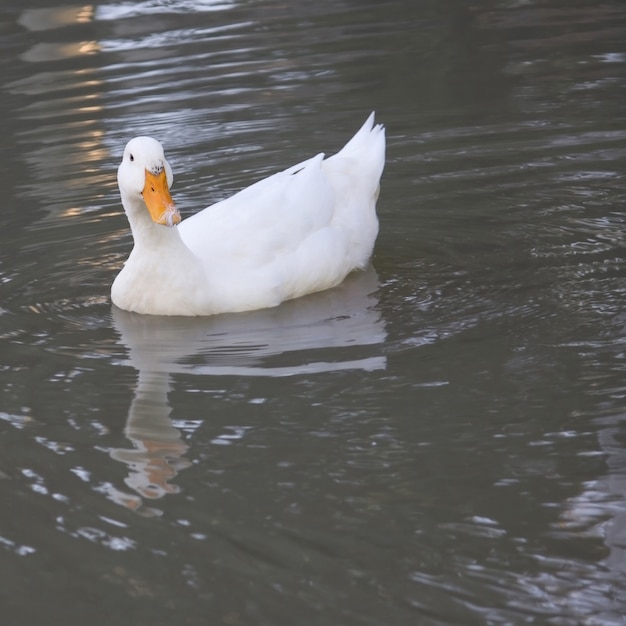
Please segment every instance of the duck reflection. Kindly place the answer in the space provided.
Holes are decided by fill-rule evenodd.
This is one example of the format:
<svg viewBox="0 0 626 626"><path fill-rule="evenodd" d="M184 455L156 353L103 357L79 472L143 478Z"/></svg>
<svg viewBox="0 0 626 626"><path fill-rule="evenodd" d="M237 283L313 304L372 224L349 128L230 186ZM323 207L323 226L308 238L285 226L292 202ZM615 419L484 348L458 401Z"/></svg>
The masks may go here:
<svg viewBox="0 0 626 626"><path fill-rule="evenodd" d="M114 326L128 352L127 363L138 371L138 377L124 432L133 447L111 449L110 456L128 466L126 484L142 498L155 499L180 491L173 481L179 472L192 463L185 456L188 448L171 418L171 405L168 398L174 374L189 373L201 376L231 375L236 376L291 376L350 369L373 370L386 368L386 358L380 348L386 338L385 325L377 309L378 278L371 266L367 271L355 273L336 288L285 303L273 309L203 318L190 318L147 316L126 312L113 306L112 313ZM134 509L138 508L136 497L118 493L117 502ZM310 360L313 353L318 360Z"/></svg>
<svg viewBox="0 0 626 626"><path fill-rule="evenodd" d="M190 462L184 456L188 446L182 441L180 433L172 424L167 396L170 390L169 382L163 380L163 375L153 372L140 370L134 399L131 404L124 433L135 449L116 448L110 451L111 458L124 463L129 467L129 474L125 481L128 486L144 498L155 499L170 493L178 493L179 488L169 483L181 470L189 466Z"/></svg>

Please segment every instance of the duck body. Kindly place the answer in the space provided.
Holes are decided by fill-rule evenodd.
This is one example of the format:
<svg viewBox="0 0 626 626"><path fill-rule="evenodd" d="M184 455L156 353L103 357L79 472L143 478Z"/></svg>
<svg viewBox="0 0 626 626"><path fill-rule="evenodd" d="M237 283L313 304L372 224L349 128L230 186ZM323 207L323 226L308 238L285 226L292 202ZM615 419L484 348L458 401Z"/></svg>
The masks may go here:
<svg viewBox="0 0 626 626"><path fill-rule="evenodd" d="M207 315L273 307L284 301L338 285L352 270L367 267L378 232L378 221L375 208L385 157L384 127L375 124L373 114L340 152L326 159L321 154L262 180L182 221L168 193L174 177L157 140L145 137L135 138L127 144L118 174L121 198L133 232L134 247L125 265L113 283L111 294L113 303L123 309L140 313L164 315Z"/></svg>

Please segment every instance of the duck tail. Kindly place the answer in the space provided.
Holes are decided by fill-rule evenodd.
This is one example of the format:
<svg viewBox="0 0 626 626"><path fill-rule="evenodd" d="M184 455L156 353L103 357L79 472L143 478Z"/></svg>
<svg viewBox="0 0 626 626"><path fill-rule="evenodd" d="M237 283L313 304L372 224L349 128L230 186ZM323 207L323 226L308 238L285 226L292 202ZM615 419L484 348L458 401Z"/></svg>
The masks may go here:
<svg viewBox="0 0 626 626"><path fill-rule="evenodd" d="M374 123L375 117L375 112L372 112L361 127L339 152L328 159L329 161L346 157L358 160L363 168L367 170L372 179L378 181L382 173L385 162L385 129L383 125Z"/></svg>

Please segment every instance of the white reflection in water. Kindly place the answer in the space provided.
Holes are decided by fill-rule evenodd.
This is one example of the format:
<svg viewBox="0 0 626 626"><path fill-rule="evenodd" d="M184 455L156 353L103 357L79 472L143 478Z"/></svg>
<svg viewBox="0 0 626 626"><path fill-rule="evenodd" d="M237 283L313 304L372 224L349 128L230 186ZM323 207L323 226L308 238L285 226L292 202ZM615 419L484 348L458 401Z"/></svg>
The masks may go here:
<svg viewBox="0 0 626 626"><path fill-rule="evenodd" d="M162 13L175 13L198 12L216 11L229 9L235 6L234 0L176 0L168 2L164 2L161 0L145 0L141 2L122 2L98 7L96 14L98 20L115 20L132 17L140 15L150 15Z"/></svg>
<svg viewBox="0 0 626 626"><path fill-rule="evenodd" d="M598 479L584 483L584 490L577 496L570 499L563 515L562 527L584 536L601 538L609 552L602 563L609 569L622 574L626 573L626 471L626 457L622 443L624 415L597 420L604 426L598 433L598 440L609 471Z"/></svg>
<svg viewBox="0 0 626 626"><path fill-rule="evenodd" d="M236 3L232 0L178 0L167 2L160 0L145 0L141 2L122 2L99 6L95 6L90 4L81 6L63 6L47 8L31 8L24 10L18 19L18 23L32 32L52 30L95 20L102 21L118 20L143 15L148 15L197 12L218 11L233 8Z"/></svg>
<svg viewBox="0 0 626 626"><path fill-rule="evenodd" d="M370 371L386 368L386 357L379 352L386 338L385 324L377 309L376 291L379 281L372 267L366 271L353 274L341 285L333 289L285 303L279 307L247 313L200 318L186 318L139 315L113 308L113 324L129 354L126 363L138 371L137 384L124 431L134 448L117 448L110 451L111 458L126 464L130 470L125 483L143 498L155 499L180 491L172 482L178 473L191 464L185 456L187 447L170 416L171 411L168 396L174 374L191 373L200 376L261 376L280 377L352 369ZM135 510L141 505L137 499L112 488L106 492L117 502ZM315 355L326 354L329 358L309 360L313 349ZM269 358L274 365L266 365Z"/></svg>

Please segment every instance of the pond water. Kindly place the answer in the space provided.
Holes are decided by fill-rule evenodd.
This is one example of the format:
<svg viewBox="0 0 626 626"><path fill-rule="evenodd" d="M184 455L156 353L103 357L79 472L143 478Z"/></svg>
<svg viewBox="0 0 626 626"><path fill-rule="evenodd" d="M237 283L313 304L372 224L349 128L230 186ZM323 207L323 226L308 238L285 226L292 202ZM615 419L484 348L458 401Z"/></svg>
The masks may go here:
<svg viewBox="0 0 626 626"><path fill-rule="evenodd" d="M620 1L495 0L286 2L271 0L111 0L91 5L25 0L0 9L0 183L4 192L0 220L0 612L3 624L184 625L624 624L626 610L626 177L626 5ZM264 311L195 319L136 316L111 307L109 288L133 244L116 185L116 169L127 139L145 133L161 139L176 175L172 193L184 217L314 153L337 151L374 109L387 130L387 160L378 207L381 229L371 267L335 289Z"/></svg>

